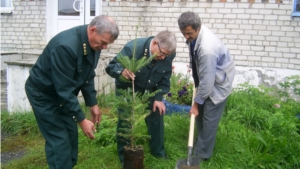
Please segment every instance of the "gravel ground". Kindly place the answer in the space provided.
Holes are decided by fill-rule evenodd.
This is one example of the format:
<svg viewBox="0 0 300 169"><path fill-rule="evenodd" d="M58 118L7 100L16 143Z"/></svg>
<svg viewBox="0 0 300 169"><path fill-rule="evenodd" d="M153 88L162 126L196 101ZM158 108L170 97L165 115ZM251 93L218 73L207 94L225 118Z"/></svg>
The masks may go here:
<svg viewBox="0 0 300 169"><path fill-rule="evenodd" d="M25 152L24 150L20 150L22 151L12 152L2 152L1 150L1 164L5 164L10 161L16 159L20 158L24 156ZM2 133L1 131L1 142L3 142L8 136L9 138L9 134L5 133Z"/></svg>

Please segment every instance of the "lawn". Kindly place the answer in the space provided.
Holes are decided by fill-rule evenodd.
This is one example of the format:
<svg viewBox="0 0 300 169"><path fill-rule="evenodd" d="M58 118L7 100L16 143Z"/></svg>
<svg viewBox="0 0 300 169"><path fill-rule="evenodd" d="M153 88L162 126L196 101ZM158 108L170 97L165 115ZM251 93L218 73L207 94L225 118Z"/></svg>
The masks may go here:
<svg viewBox="0 0 300 169"><path fill-rule="evenodd" d="M258 88L245 84L234 90L228 100L226 109L223 115L219 126L215 148L211 159L200 164L200 169L246 169L300 169L300 120L296 116L300 111L300 103L291 99L283 92L275 92L263 87ZM12 115L2 111L1 116L1 131L11 135L1 142L1 152L6 152L25 151L24 156L1 165L2 169L41 169L48 168L47 165L44 150L44 140L39 132L32 112L15 113ZM81 130L79 130L79 155L78 162L74 169L122 169L117 155L115 134L116 128L117 116L110 112L106 102L108 97L114 97L113 93L105 95L100 95L98 99L98 103L103 113L102 121L97 131L95 140L90 140L84 136ZM144 158L145 169L174 169L177 160L187 157L187 147L189 124L189 115L185 112L178 112L165 116L165 146L169 160L160 160L150 155L149 148L147 140L140 140L138 143L144 146L145 153ZM139 132L143 134L147 133L145 122L143 121L137 125ZM82 108L88 112L88 108L82 105ZM277 95L271 95L269 93L277 93ZM87 116L89 119L89 112Z"/></svg>

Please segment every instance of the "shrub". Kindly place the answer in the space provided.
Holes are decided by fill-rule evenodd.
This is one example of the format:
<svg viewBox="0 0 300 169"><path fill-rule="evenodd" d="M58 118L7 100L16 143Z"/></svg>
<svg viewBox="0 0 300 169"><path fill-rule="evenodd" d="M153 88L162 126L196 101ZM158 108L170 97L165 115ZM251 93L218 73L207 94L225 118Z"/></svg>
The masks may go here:
<svg viewBox="0 0 300 169"><path fill-rule="evenodd" d="M170 102L174 104L189 105L193 104L192 103L193 85L193 81L190 80L191 74L190 76L191 69L188 69L188 71L186 75L185 75L181 73L173 73L170 80L171 86L170 84L170 89L169 93L166 94L165 99ZM172 66L173 70L176 67Z"/></svg>

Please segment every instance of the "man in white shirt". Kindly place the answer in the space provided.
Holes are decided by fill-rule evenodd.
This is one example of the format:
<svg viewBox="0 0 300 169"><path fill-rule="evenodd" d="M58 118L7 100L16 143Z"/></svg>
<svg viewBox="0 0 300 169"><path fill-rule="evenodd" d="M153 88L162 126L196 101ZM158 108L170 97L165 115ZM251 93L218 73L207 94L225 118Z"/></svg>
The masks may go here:
<svg viewBox="0 0 300 169"><path fill-rule="evenodd" d="M199 157L204 160L206 160L210 158L212 154L215 142L218 125L226 104L227 99L231 92L232 88L232 84L235 74L235 67L233 59L226 47L217 36L206 27L202 25L199 16L192 12L185 12L180 15L178 19L178 24L181 32L187 41L187 44L189 48L190 66L192 67L192 72L196 89L196 93L193 106L190 110L190 114L194 114L198 132L197 140L194 146L194 155Z"/></svg>

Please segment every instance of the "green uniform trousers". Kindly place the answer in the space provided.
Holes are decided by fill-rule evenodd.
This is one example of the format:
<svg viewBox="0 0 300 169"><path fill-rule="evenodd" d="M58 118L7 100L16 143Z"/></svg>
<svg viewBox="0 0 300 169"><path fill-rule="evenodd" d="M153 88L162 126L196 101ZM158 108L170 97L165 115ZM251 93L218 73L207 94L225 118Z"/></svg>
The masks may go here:
<svg viewBox="0 0 300 169"><path fill-rule="evenodd" d="M56 102L60 99L51 94L48 94L37 89L30 83L28 79L25 85L25 90L30 103L34 112L35 117L39 128L42 134L45 139L45 149L47 161L50 169L72 169L77 162L78 150L78 129L77 124L68 113L59 107Z"/></svg>
<svg viewBox="0 0 300 169"><path fill-rule="evenodd" d="M153 112L145 118L145 121L148 128L148 133L151 137L149 141L150 150L152 155L158 157L162 157L166 156L164 145L164 121L163 119L164 115L160 115L158 110L154 112ZM117 145L118 155L121 162L124 162L124 146L129 145L130 145L130 141L125 139L117 134ZM125 121L120 119L118 119L117 128L117 133L121 133L120 127L124 129L124 127L120 125L125 123ZM120 114L123 111L119 111Z"/></svg>

